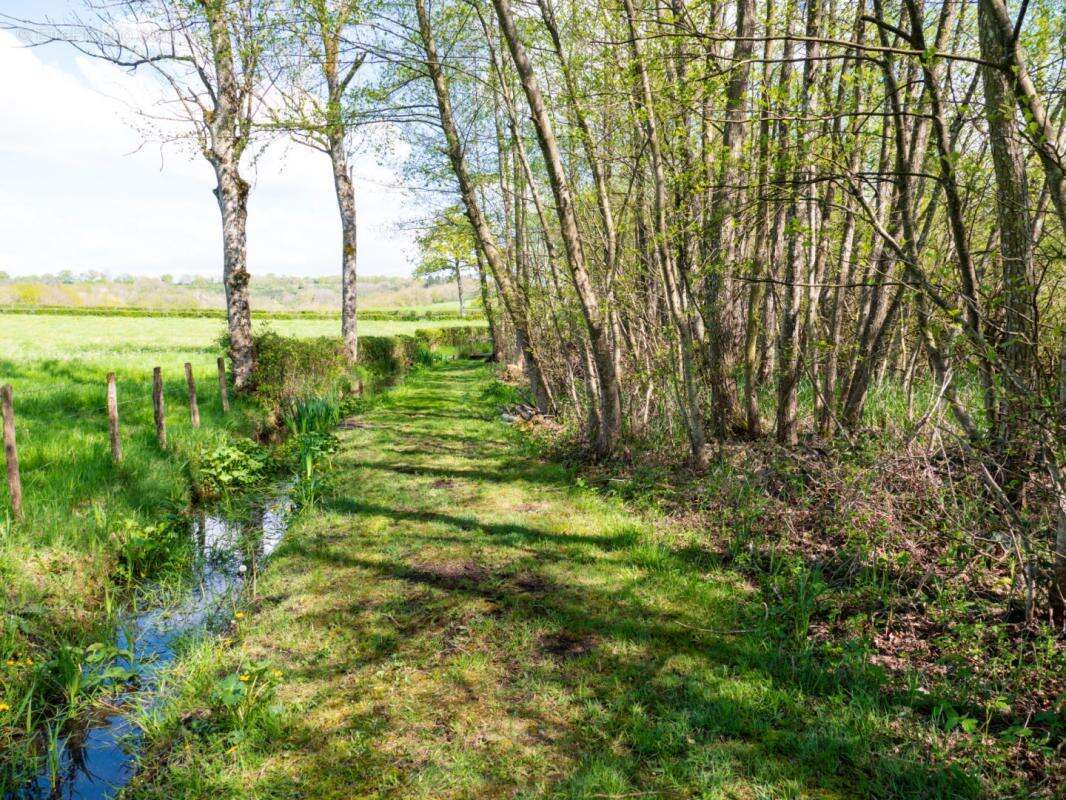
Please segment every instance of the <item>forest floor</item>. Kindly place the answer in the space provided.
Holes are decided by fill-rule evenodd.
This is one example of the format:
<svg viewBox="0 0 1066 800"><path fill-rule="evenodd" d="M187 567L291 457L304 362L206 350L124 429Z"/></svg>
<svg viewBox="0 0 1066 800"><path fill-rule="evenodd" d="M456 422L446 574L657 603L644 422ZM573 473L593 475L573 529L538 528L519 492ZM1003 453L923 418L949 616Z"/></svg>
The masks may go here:
<svg viewBox="0 0 1066 800"><path fill-rule="evenodd" d="M761 595L741 574L692 555L676 523L634 510L586 486L573 469L543 459L521 433L498 419L502 389L484 364L458 361L417 372L342 430L329 481L317 505L299 514L226 639L191 645L173 677L171 700L146 718L148 748L131 797L186 798L710 798L979 797L1000 794L947 752L946 735L903 699L882 693L875 677L842 655L834 670L804 666L769 628Z"/></svg>

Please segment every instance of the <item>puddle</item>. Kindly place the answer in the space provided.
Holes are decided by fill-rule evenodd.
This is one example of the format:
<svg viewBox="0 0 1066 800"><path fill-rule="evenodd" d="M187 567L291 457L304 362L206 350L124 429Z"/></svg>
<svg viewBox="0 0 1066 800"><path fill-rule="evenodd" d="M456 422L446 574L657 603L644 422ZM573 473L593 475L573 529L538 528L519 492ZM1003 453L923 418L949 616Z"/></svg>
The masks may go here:
<svg viewBox="0 0 1066 800"><path fill-rule="evenodd" d="M84 722L60 738L59 762L54 786L51 769L46 765L32 784L13 796L11 800L103 800L116 796L134 775L140 732L123 709L150 705L158 699L155 695L160 672L174 660L177 641L188 634L210 631L228 621L241 590L249 580L254 580L262 563L283 539L291 506L287 485L266 500L253 505L249 518L237 520L201 512L190 524L199 555L191 587L176 601L138 611L132 611L121 618L115 644L121 650L132 653L133 658L118 661L116 666L132 670L137 676L137 688L113 699L115 711Z"/></svg>

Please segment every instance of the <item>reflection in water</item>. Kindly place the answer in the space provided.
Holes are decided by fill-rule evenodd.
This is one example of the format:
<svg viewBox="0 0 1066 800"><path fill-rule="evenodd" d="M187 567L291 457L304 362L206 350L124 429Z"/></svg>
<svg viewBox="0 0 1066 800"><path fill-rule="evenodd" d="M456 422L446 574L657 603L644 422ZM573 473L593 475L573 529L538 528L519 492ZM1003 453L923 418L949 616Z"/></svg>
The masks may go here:
<svg viewBox="0 0 1066 800"><path fill-rule="evenodd" d="M284 535L291 502L284 492L264 503L255 504L248 519L234 520L201 511L193 520L191 532L200 553L191 589L175 603L130 613L119 625L116 640L117 649L132 653L132 659L121 658L115 665L135 671L138 688L114 699L115 706L152 705L160 671L174 659L174 646L182 636L208 630L227 618L246 579L254 583L261 561L273 551ZM44 768L32 785L15 797L22 800L98 800L114 797L133 776L140 733L127 715L118 711L93 719L65 734L60 741L59 769L54 787L50 770Z"/></svg>

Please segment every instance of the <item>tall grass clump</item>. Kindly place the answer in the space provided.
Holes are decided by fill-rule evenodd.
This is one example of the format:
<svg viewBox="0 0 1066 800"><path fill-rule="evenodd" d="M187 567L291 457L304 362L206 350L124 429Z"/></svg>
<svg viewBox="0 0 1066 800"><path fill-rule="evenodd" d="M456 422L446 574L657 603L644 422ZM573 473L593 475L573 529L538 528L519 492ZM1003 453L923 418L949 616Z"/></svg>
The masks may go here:
<svg viewBox="0 0 1066 800"><path fill-rule="evenodd" d="M324 432L332 430L339 424L341 415L341 405L339 399L333 395L301 398L291 401L284 417L286 427L292 435L296 435L314 432Z"/></svg>

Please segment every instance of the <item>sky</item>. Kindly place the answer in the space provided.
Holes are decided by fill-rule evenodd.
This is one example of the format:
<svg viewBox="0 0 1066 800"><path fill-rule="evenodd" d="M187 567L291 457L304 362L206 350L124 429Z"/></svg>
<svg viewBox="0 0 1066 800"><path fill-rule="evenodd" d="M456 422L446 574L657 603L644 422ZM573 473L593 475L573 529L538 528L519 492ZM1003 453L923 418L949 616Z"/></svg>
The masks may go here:
<svg viewBox="0 0 1066 800"><path fill-rule="evenodd" d="M157 90L146 75L141 78L58 45L27 49L14 34L0 30L0 208L0 271L14 275L52 272L98 270L112 274L221 276L221 230L212 169L201 156L146 138L138 109ZM252 185L249 203L248 260L251 274L326 275L340 271L340 228L329 161L325 154L294 144L272 144L244 173ZM416 256L410 222L419 217L419 197L402 190L399 169L404 147L400 144L386 164L372 153L359 153L354 163L359 219L359 273L366 275L408 275ZM63 0L0 0L0 12L16 15L62 14L69 4Z"/></svg>

